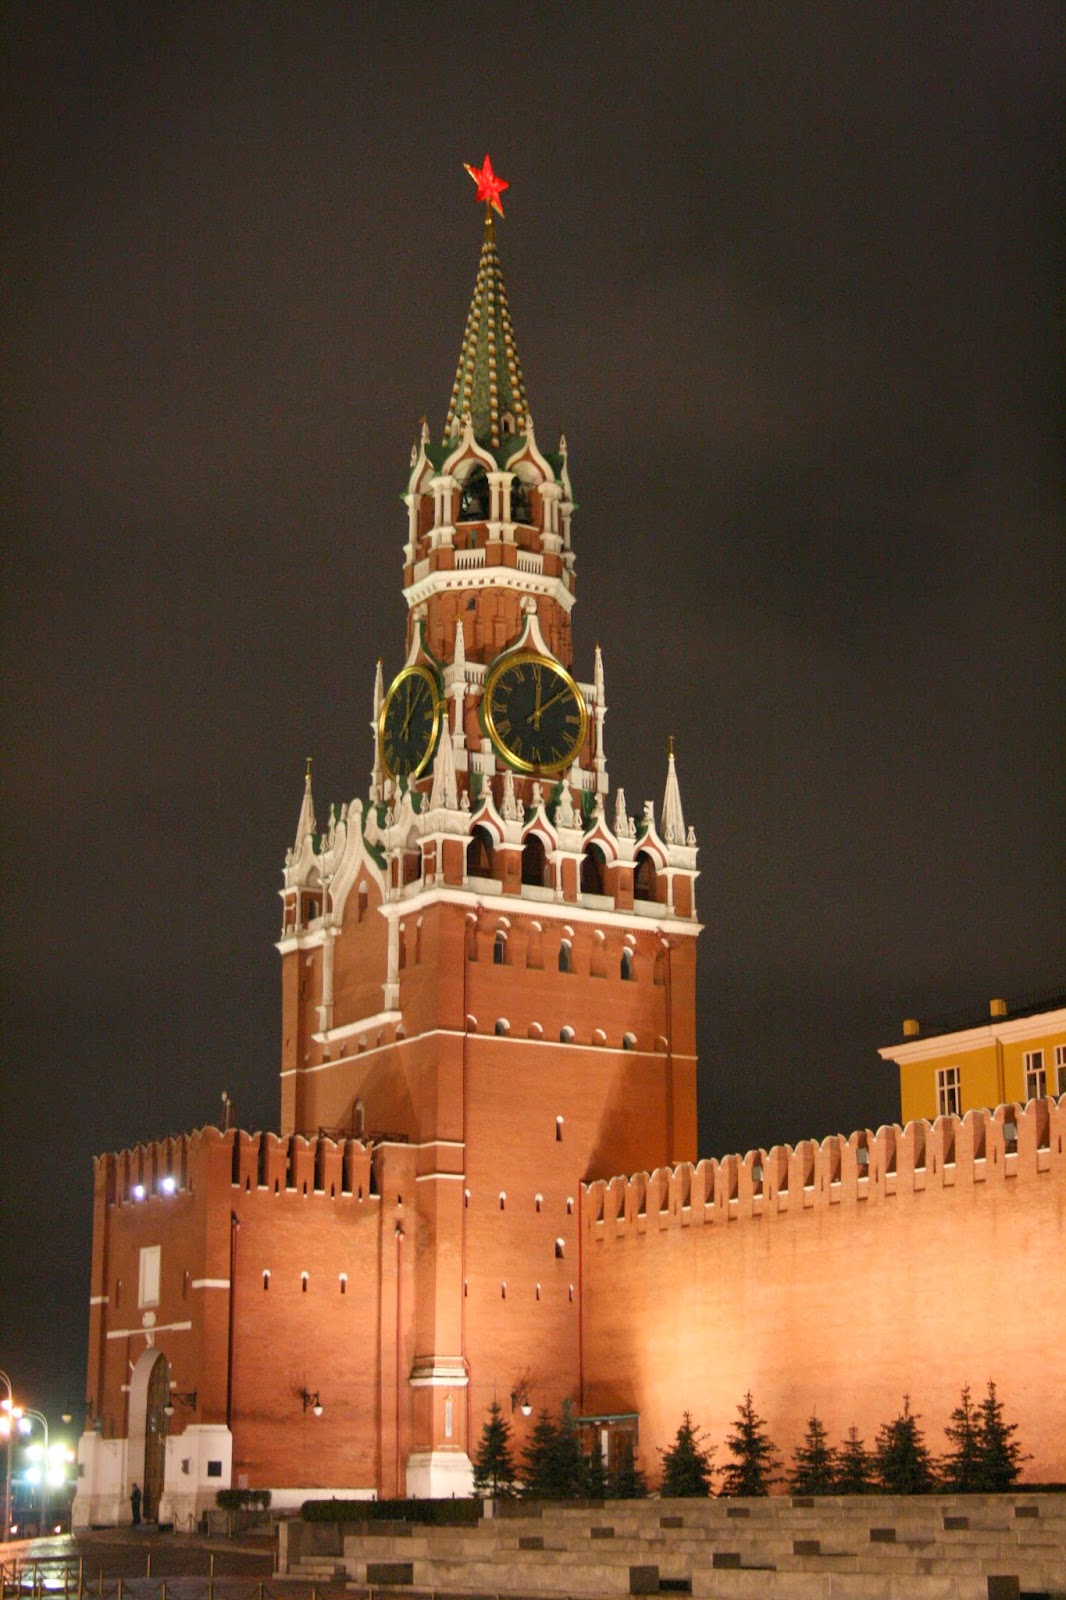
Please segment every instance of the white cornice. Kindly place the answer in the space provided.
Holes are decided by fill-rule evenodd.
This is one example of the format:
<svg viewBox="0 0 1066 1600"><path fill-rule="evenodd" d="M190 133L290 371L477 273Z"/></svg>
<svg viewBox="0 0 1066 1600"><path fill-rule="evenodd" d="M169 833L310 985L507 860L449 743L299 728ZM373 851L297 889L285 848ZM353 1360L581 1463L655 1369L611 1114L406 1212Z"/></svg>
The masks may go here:
<svg viewBox="0 0 1066 1600"><path fill-rule="evenodd" d="M380 1011L370 1016L336 1028L313 1034L314 1042L327 1044L358 1036L387 1026L399 1024L402 1020L402 1013L396 1010Z"/></svg>
<svg viewBox="0 0 1066 1600"><path fill-rule="evenodd" d="M568 613L572 610L576 597L566 586L562 579L524 572L512 567L496 566L434 571L404 589L403 593L410 609L443 592L499 587L534 596L546 596L553 599Z"/></svg>
<svg viewBox="0 0 1066 1600"><path fill-rule="evenodd" d="M1066 1033L1066 1007L1021 1018L991 1021L980 1026L952 1033L935 1035L925 1039L919 1037L901 1044L879 1049L878 1053L883 1060L901 1065L972 1051L998 1042L1011 1043L1039 1037L1054 1032Z"/></svg>
<svg viewBox="0 0 1066 1600"><path fill-rule="evenodd" d="M636 922L654 922L654 928L665 933L696 937L704 926L693 919L683 919L664 914L658 902L636 902L633 912L620 912L597 908L588 908L579 903L530 897L503 893L502 887L495 893L482 887L475 891L454 885L444 886L435 885L405 899L385 902L379 909L386 918L406 918L414 912L439 903L453 904L496 912L506 905L514 915L556 916L563 920L584 922L599 926L632 930ZM488 885L489 879L478 879L480 886Z"/></svg>

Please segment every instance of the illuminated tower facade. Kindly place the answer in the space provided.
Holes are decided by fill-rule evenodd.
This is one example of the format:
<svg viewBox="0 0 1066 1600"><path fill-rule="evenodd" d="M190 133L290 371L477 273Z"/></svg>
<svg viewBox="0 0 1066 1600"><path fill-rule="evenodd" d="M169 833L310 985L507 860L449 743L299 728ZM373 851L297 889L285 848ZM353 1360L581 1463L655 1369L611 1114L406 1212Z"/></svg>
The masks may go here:
<svg viewBox="0 0 1066 1600"><path fill-rule="evenodd" d="M396 1208L397 1281L406 1303L396 1318L397 1446L406 1479L392 1491L445 1495L469 1489L469 1450L492 1400L520 1396L536 1409L581 1398L579 1217L581 1182L692 1159L696 1152L694 1001L696 844L685 824L672 749L660 817L649 801L634 818L607 774L605 668L597 647L589 681L574 675L570 618L577 594L567 442L544 451L535 435L494 236L501 184L487 163L474 175L487 208L480 260L442 440L435 444L426 425L411 452L403 562L405 656L388 685L379 665L373 698L373 758L368 793L316 820L310 773L283 879L281 1133L362 1140L411 1175L406 1193L386 1197Z"/></svg>

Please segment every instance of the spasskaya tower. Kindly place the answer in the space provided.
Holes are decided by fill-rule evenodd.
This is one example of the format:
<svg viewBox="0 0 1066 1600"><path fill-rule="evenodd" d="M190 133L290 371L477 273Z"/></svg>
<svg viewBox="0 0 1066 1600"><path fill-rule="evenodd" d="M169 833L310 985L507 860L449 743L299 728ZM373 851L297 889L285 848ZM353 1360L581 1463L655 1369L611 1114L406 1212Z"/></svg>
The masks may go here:
<svg viewBox="0 0 1066 1600"><path fill-rule="evenodd" d="M283 889L281 1134L366 1140L404 1180L393 1197L403 1314L397 1313L396 1482L383 1467L380 1491L446 1495L470 1491L469 1452L493 1399L522 1394L538 1410L581 1399L579 1208L582 1181L694 1159L696 1152L694 1001L697 851L683 814L672 749L660 818L649 801L635 818L607 775L605 670L598 647L586 682L572 660L570 616L576 596L572 490L566 441L547 451L534 433L494 232L503 187L487 159L473 175L486 206L480 261L441 442L424 426L411 454L403 564L405 653L387 682L379 664L373 699L373 761L368 792L316 819L309 771Z"/></svg>

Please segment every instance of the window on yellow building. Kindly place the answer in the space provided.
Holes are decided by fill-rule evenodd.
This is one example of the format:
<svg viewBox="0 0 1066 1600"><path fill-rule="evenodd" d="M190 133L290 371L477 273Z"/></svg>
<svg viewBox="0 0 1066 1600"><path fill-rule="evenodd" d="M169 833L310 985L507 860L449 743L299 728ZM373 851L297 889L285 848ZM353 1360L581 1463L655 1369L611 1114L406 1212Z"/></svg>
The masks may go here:
<svg viewBox="0 0 1066 1600"><path fill-rule="evenodd" d="M1057 1084L1056 1091L1059 1096L1066 1094L1066 1044L1055 1045L1055 1059Z"/></svg>
<svg viewBox="0 0 1066 1600"><path fill-rule="evenodd" d="M961 1107L960 1069L956 1067L937 1069L936 1077L937 1087L938 1115L961 1115Z"/></svg>
<svg viewBox="0 0 1066 1600"><path fill-rule="evenodd" d="M1046 1092L1046 1078L1043 1049L1025 1052L1025 1058L1026 1100L1045 1097Z"/></svg>

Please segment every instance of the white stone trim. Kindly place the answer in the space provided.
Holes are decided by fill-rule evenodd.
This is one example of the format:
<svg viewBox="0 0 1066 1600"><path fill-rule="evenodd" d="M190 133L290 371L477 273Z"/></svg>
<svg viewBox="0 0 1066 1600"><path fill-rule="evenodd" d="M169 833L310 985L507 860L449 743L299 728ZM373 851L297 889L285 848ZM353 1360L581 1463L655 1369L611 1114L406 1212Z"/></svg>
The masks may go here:
<svg viewBox="0 0 1066 1600"><path fill-rule="evenodd" d="M630 1059L662 1060L667 1054L677 1061L698 1060L697 1054L676 1051L669 1048L649 1051L627 1050L621 1045L601 1045L572 1040L565 1046L558 1040L524 1036L520 1034L498 1035L470 1030L436 1028L420 1033L407 1035L359 1053L304 1067L283 1070L279 1075L282 1079L302 1073L308 1075L334 1070L355 1060L365 1061L381 1050L398 1049L426 1039L437 1037L475 1040L499 1046L537 1046L556 1049L585 1049L605 1053L623 1054ZM444 1141L431 1140L419 1145L404 1143L404 1149L427 1148ZM390 1141L375 1141L371 1139L367 1142L386 1143Z"/></svg>
<svg viewBox="0 0 1066 1600"><path fill-rule="evenodd" d="M121 1329L107 1330L106 1339L114 1339L138 1336L157 1335L162 1332L181 1331L191 1331L193 1325L191 1321L185 1321L168 1324L160 1324L148 1329L142 1326Z"/></svg>
<svg viewBox="0 0 1066 1600"><path fill-rule="evenodd" d="M377 1012L369 1017L335 1028L313 1034L312 1037L316 1043L332 1043L383 1027L402 1023L402 1012L395 1010Z"/></svg>
<svg viewBox="0 0 1066 1600"><path fill-rule="evenodd" d="M101 1305L107 1305L109 1302L109 1296L105 1295L98 1295L96 1296L91 1296L89 1300L90 1307Z"/></svg>
<svg viewBox="0 0 1066 1600"><path fill-rule="evenodd" d="M654 920L661 932L696 938L704 926L694 919L681 919L668 913L665 906L658 902L634 901L634 911L619 912L587 906L579 902L552 899L552 906L558 916L599 926L625 929L631 932L634 915L646 920ZM489 885L497 881L477 878L478 889L436 884L420 890L404 901L389 901L379 909L384 916L406 916L429 905L444 903L475 907L498 913L501 901L513 908L512 915L523 915L522 905L525 895L504 894L501 886L495 892ZM548 905L539 886L522 886L536 890L528 899L540 907ZM537 916L544 914L538 909Z"/></svg>
<svg viewBox="0 0 1066 1600"><path fill-rule="evenodd" d="M466 1173L444 1171L416 1174L415 1183L426 1181L446 1180L464 1181Z"/></svg>
<svg viewBox="0 0 1066 1600"><path fill-rule="evenodd" d="M230 1287L230 1279L214 1279L204 1278L191 1280L190 1284L190 1288L194 1290L201 1289L221 1289L228 1290Z"/></svg>

